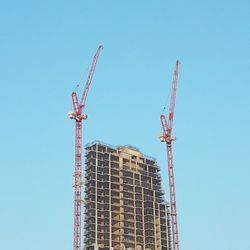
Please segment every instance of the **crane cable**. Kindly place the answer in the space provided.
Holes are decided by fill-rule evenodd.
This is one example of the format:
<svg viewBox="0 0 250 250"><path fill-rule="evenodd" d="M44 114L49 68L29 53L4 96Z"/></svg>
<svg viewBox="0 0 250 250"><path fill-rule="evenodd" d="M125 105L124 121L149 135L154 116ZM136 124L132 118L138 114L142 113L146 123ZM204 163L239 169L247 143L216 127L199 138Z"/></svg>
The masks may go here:
<svg viewBox="0 0 250 250"><path fill-rule="evenodd" d="M171 88L168 88L168 94L166 99L165 104L163 107L163 109L161 114L166 114L166 110L168 105L169 105L171 96Z"/></svg>

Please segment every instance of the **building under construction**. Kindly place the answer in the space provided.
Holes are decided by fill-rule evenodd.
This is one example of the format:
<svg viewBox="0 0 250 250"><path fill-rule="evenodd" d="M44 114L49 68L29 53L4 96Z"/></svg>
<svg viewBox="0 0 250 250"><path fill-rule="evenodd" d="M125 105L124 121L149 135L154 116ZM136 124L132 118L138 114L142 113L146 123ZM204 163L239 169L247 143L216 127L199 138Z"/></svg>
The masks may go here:
<svg viewBox="0 0 250 250"><path fill-rule="evenodd" d="M97 249L108 250L112 249L155 250L169 250L171 246L170 237L170 216L163 189L159 166L157 164L156 160L143 154L136 148L129 146L121 146L115 147L99 142L94 142L85 146L85 191L84 204L85 208L84 239L84 249L88 250Z"/></svg>

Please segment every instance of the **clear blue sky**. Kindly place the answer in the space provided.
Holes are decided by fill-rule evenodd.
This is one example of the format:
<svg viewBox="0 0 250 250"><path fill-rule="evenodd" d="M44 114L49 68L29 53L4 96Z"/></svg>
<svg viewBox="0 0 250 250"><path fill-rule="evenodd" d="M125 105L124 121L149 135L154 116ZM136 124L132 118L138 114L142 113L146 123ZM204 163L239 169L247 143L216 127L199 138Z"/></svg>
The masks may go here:
<svg viewBox="0 0 250 250"><path fill-rule="evenodd" d="M74 152L74 122L67 118L67 112L71 110L71 92L82 77L86 78L92 57L100 43L104 46L87 101L86 111L90 117L84 125L84 143L98 139L114 145L131 144L138 147L146 154L156 157L162 169L165 190L167 190L167 179L165 147L157 140L161 130L159 118L163 107L168 99L174 65L177 58L181 61L174 128L177 139L174 146L180 238L180 250L249 250L250 201L249 197L250 185L250 161L249 157L250 141L250 84L249 70L250 66L250 2L246 0L230 1L162 1L113 1L109 0L75 1L1 1L0 10L0 49L1 87L0 96L1 112L0 135L1 168L0 187L0 249L17 250L72 250L73 226L73 199L72 180Z"/></svg>

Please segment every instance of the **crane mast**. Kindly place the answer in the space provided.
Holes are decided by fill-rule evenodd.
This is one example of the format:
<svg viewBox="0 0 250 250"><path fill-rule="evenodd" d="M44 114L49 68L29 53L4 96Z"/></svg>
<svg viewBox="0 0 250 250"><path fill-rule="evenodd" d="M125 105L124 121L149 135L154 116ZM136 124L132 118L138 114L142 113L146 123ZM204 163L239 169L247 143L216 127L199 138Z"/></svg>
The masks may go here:
<svg viewBox="0 0 250 250"><path fill-rule="evenodd" d="M80 103L78 101L78 97L76 92L72 92L72 96L73 112L68 112L68 117L75 120L75 163L74 176L73 174L74 180L74 185L73 183L74 191L74 235L73 250L81 250L81 215L82 193L82 120L87 119L87 115L82 113L85 106L86 99L88 92L95 70L96 65L101 51L103 47L100 45L97 50L94 56L92 63L86 83L83 92Z"/></svg>
<svg viewBox="0 0 250 250"><path fill-rule="evenodd" d="M174 166L173 157L172 142L177 139L176 138L176 137L172 135L172 132L174 113L176 94L176 90L178 78L178 70L180 62L177 60L176 62L174 74L172 84L172 89L170 105L169 112L168 123L165 116L163 113L160 117L163 133L160 137L161 141L166 143L167 156L168 164L169 189L170 195L170 205L171 215L172 235L172 242L173 250L179 250L178 226L177 219L176 196L175 189Z"/></svg>

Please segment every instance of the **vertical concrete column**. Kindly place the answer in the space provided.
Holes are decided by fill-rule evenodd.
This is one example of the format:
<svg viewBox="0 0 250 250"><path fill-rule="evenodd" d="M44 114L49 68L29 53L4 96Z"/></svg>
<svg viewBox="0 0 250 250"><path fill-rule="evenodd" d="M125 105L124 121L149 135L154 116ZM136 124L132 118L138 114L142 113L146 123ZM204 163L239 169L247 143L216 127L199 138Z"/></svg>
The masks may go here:
<svg viewBox="0 0 250 250"><path fill-rule="evenodd" d="M97 170L99 161L98 158L99 152L98 154L99 146L100 145L96 145L96 156L95 173L95 202L96 206L95 215L95 248L97 247L98 249L98 212L97 205L98 207L97 200L97 193L98 193L97 191L98 187L97 182L98 184L97 177Z"/></svg>
<svg viewBox="0 0 250 250"><path fill-rule="evenodd" d="M109 222L109 226L110 236L109 234L110 238L110 241L109 246L110 244L110 249L112 249L112 216L111 207L112 203L111 205L112 200L111 197L112 199L111 195L112 197L111 191L112 193L111 184L111 156L109 153L109 162L108 166L109 170L109 215L110 217Z"/></svg>

